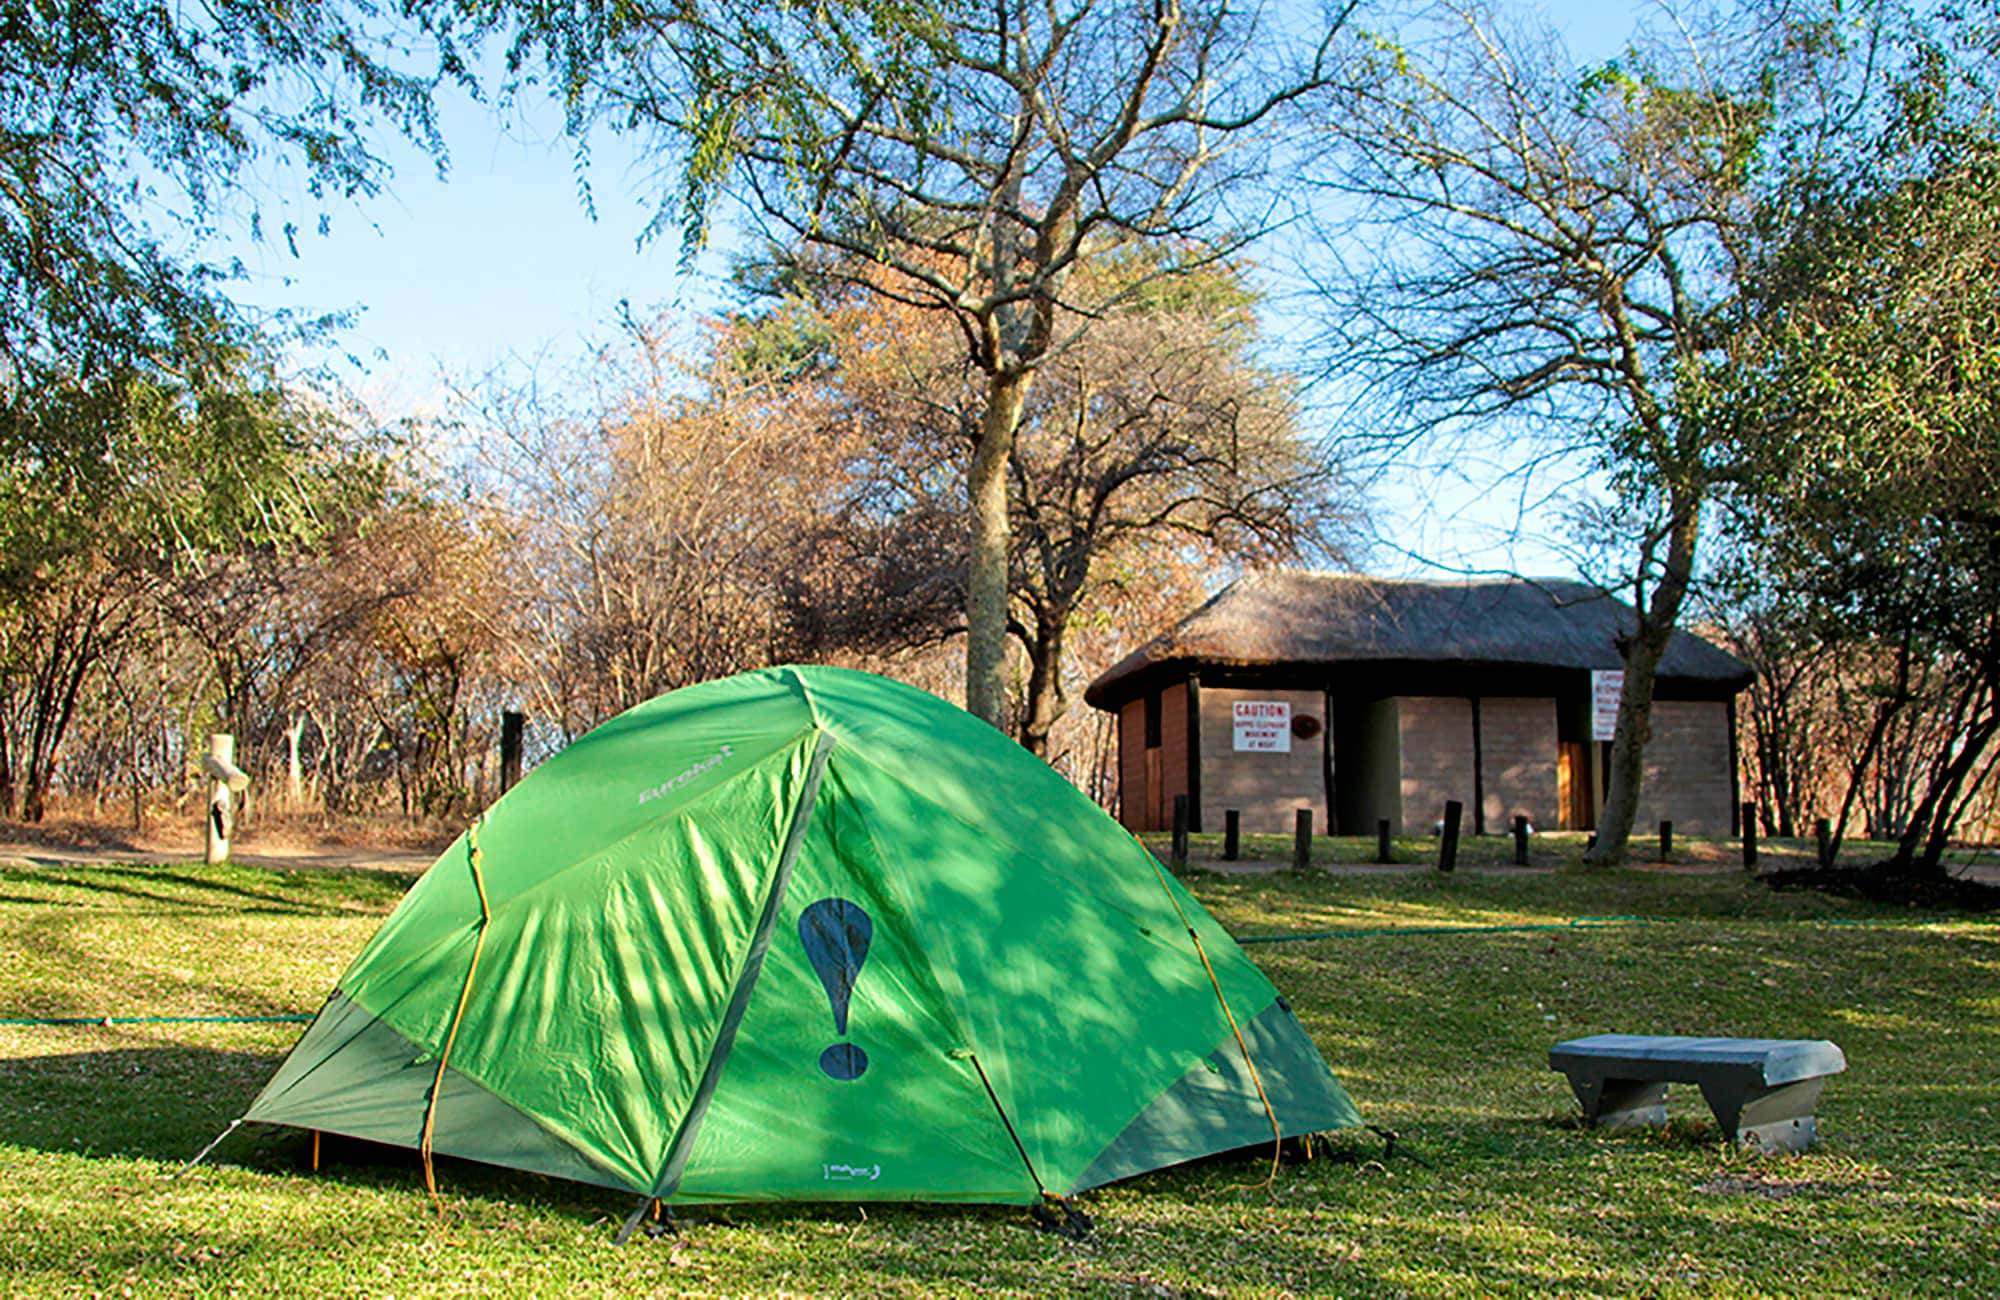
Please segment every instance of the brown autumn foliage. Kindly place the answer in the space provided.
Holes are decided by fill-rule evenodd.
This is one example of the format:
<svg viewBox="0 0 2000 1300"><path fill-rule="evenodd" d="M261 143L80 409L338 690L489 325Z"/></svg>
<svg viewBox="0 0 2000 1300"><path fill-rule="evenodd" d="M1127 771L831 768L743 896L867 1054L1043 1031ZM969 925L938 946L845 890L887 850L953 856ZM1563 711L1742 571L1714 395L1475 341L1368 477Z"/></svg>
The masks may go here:
<svg viewBox="0 0 2000 1300"><path fill-rule="evenodd" d="M1080 341L1045 365L1027 401L1008 465L1010 532L1008 633L1018 655L1008 721L1023 744L1044 757L1057 758L1052 740L1078 686L1109 664L1102 638L1079 638L1085 628L1116 628L1122 646L1184 611L1218 575L1239 567L1335 552L1348 524L1339 480L1299 430L1290 384L1256 362L1253 300L1236 274L1217 268L1099 319ZM860 478L895 508L892 522L872 533L849 525L843 542L887 581L874 591L849 583L847 604L816 610L822 638L840 645L911 645L962 626L963 547L954 544L968 464L977 447L984 392L945 320L878 295L841 295L817 309L827 355L815 362L837 381L837 397L864 438ZM801 319L780 313L771 326L799 332ZM928 613L928 627L910 628L905 620Z"/></svg>

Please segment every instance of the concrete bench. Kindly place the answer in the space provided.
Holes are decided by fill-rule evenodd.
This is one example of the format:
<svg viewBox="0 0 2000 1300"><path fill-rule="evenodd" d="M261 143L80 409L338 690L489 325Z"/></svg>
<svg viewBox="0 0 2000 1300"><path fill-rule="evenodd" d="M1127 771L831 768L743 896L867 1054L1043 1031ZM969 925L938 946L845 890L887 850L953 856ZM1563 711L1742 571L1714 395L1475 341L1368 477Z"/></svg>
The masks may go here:
<svg viewBox="0 0 2000 1300"><path fill-rule="evenodd" d="M1711 1038L1606 1034L1563 1042L1550 1050L1549 1067L1566 1075L1590 1125L1617 1128L1664 1123L1667 1083L1697 1083L1729 1141L1768 1150L1801 1151L1812 1145L1815 1137L1814 1107L1826 1078L1847 1068L1841 1049L1830 1041Z"/></svg>

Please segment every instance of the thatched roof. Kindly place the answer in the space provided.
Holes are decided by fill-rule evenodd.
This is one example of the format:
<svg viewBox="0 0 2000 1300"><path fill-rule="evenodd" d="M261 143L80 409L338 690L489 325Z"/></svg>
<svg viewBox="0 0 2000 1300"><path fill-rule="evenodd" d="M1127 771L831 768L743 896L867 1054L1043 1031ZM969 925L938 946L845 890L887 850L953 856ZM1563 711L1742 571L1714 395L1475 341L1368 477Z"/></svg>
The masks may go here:
<svg viewBox="0 0 2000 1300"><path fill-rule="evenodd" d="M1544 669L1616 669L1623 666L1619 646L1634 626L1632 609L1587 583L1556 579L1439 582L1386 580L1313 571L1273 570L1241 579L1094 680L1085 696L1094 707L1114 708L1169 666L1257 668L1440 664ZM1754 673L1738 659L1692 633L1676 631L1659 668L1663 685L1677 679L1732 691L1748 686Z"/></svg>

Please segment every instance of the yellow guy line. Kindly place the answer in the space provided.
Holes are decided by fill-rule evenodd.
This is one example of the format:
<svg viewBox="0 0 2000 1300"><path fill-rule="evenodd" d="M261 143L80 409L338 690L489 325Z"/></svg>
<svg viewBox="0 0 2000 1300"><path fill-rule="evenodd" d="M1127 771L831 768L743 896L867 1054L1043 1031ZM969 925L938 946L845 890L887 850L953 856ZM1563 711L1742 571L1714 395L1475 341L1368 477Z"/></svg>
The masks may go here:
<svg viewBox="0 0 2000 1300"><path fill-rule="evenodd" d="M1271 1167L1265 1185L1267 1191L1275 1192L1275 1182L1282 1151L1282 1134L1280 1126L1244 1037L1224 994L1198 934L1174 893L1156 856L1134 835L1134 842L1146 856L1191 940L1209 978L1240 1050L1273 1131L1274 1143Z"/></svg>
<svg viewBox="0 0 2000 1300"><path fill-rule="evenodd" d="M443 1217L443 1205L438 1193L433 1167L433 1144L435 1112L452 1047L466 1008L491 914L481 875L481 854L478 844L479 821L475 819L469 830L469 866L479 901L481 914L472 955L450 1027L440 1054L434 1079L426 1104L419 1149L427 1187L439 1214Z"/></svg>

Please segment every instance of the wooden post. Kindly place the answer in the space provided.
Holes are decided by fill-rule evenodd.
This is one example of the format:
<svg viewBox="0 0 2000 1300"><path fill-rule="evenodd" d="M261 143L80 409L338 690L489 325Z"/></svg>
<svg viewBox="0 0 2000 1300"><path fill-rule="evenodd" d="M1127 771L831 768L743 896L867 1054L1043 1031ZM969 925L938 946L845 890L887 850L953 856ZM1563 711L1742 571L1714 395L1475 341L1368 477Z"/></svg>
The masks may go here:
<svg viewBox="0 0 2000 1300"><path fill-rule="evenodd" d="M206 862L213 864L225 861L230 855L230 838L233 827L231 794L247 789L248 777L234 765L234 737L228 734L216 733L210 736L209 751L202 763L204 773L211 780L206 821Z"/></svg>
<svg viewBox="0 0 2000 1300"><path fill-rule="evenodd" d="M1529 821L1525 815L1516 815L1513 820L1514 854L1514 864L1524 866L1529 865Z"/></svg>
<svg viewBox="0 0 2000 1300"><path fill-rule="evenodd" d="M500 789L503 794L519 781L521 774L523 732L525 723L525 714L518 711L505 711L502 716Z"/></svg>
<svg viewBox="0 0 2000 1300"><path fill-rule="evenodd" d="M1746 803L1740 808L1743 863L1746 872L1755 872L1757 865L1758 853L1757 830L1754 804Z"/></svg>
<svg viewBox="0 0 2000 1300"><path fill-rule="evenodd" d="M1829 867L1833 865L1833 852L1830 819L1822 817L1815 820L1814 827L1816 842L1818 862L1821 867Z"/></svg>
<svg viewBox="0 0 2000 1300"><path fill-rule="evenodd" d="M1222 857L1224 861L1237 861L1239 856L1240 826L1240 811L1235 809L1227 809L1225 813L1225 827Z"/></svg>
<svg viewBox="0 0 2000 1300"><path fill-rule="evenodd" d="M1295 818L1295 840L1292 866L1295 870L1303 872L1310 869L1311 851L1313 832L1313 815L1310 809L1298 809Z"/></svg>
<svg viewBox="0 0 2000 1300"><path fill-rule="evenodd" d="M1176 794L1174 798L1171 849L1172 864L1177 868L1185 867L1188 857L1189 797L1185 794Z"/></svg>
<svg viewBox="0 0 2000 1300"><path fill-rule="evenodd" d="M1673 824L1671 820L1661 820L1659 828L1660 845L1659 860L1664 863L1671 860L1673 841Z"/></svg>
<svg viewBox="0 0 2000 1300"><path fill-rule="evenodd" d="M1377 847L1376 862L1385 864L1393 863L1394 857L1391 834L1391 822L1387 819L1377 819Z"/></svg>
<svg viewBox="0 0 2000 1300"><path fill-rule="evenodd" d="M1453 800L1446 803L1443 829L1439 850L1439 868L1442 873L1454 871L1463 810L1461 801Z"/></svg>

